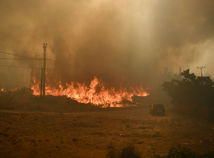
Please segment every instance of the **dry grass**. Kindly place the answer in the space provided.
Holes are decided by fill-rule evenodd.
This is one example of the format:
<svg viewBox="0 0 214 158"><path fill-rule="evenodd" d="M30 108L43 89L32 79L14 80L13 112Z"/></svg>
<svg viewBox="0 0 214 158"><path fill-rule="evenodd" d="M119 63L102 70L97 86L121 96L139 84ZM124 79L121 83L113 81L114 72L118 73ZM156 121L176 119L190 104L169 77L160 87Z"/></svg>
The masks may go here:
<svg viewBox="0 0 214 158"><path fill-rule="evenodd" d="M109 144L111 144L117 149L121 149L129 144L133 144L135 146L136 150L140 152L142 157L150 157L156 153L161 155L165 155L171 147L179 144L197 152L206 152L214 149L214 137L213 124L203 121L175 115L169 114L165 117L153 117L148 114L148 109L142 108L132 108L130 109L122 109L79 112L66 113L60 112L29 112L7 111L0 111L0 157L14 157L18 158L39 157L45 158L48 157L55 158L59 157L68 158L103 158L107 157L107 152Z"/></svg>

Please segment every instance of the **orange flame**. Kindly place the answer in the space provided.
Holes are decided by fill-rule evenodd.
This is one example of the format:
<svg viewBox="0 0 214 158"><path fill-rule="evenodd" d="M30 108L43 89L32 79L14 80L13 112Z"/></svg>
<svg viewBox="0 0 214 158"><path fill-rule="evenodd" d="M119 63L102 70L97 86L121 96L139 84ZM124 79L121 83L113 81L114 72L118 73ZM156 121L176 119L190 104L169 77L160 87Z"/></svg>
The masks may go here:
<svg viewBox="0 0 214 158"><path fill-rule="evenodd" d="M58 96L66 96L81 103L90 103L98 106L107 107L121 107L120 103L125 99L131 102L133 101L132 98L134 96L148 96L149 94L142 88L132 88L128 92L128 90L124 88L119 88L121 89L117 90L114 88L106 89L103 84L99 81L97 77L93 77L95 78L91 81L89 87L85 84L71 82L70 84L66 84L66 87L64 88L61 83L58 86L58 88L53 88L47 85L46 88L46 93L47 95ZM36 95L40 95L40 91L39 84L37 84L35 79L33 82L33 86L30 88L33 90L33 94Z"/></svg>

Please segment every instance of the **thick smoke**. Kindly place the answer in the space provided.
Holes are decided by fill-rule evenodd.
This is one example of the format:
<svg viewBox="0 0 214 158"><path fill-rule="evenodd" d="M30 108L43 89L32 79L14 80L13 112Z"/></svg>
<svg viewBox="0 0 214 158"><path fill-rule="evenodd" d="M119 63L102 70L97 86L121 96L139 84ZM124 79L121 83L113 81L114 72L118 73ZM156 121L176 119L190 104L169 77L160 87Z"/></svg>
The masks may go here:
<svg viewBox="0 0 214 158"><path fill-rule="evenodd" d="M44 1L40 0L21 0L17 1L13 0L0 0L0 17L1 21L0 30L0 49L12 52L16 55L29 56L35 58L42 58L42 42L48 42L48 58L55 59L48 61L49 80L61 80L63 83L75 80L81 82L90 80L95 76L102 79L108 86L117 86L123 84L127 86L135 84L140 85L149 86L153 85L161 80L160 76L161 70L178 71L180 66L185 68L199 64L211 63L211 59L207 58L202 62L199 60L209 55L213 49L214 23L214 2L210 0L173 0L116 0L73 0L69 1L63 0L48 0ZM1 75L14 77L20 86L30 74L28 70L23 76L23 70L12 69L9 72L7 67L1 67ZM41 61L24 60L15 60L11 61L4 61L4 63L17 66L40 71L41 65ZM2 86L8 82L7 77L3 77L0 81ZM211 70L213 65L209 64Z"/></svg>

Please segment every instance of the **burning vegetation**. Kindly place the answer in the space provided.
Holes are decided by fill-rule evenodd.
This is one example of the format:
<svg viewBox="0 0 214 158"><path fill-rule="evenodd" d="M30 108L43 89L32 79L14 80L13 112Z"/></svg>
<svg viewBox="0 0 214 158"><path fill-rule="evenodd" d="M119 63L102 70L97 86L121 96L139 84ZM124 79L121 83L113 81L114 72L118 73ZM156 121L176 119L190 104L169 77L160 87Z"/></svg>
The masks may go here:
<svg viewBox="0 0 214 158"><path fill-rule="evenodd" d="M86 83L82 83L76 82L66 83L65 86L60 82L57 87L53 87L48 84L47 84L45 88L46 92L47 95L58 96L65 96L72 99L78 101L76 102L88 104L89 103L97 106L108 107L123 107L124 105L120 103L125 100L131 102L133 102L133 98L134 96L138 96L145 97L149 95L149 93L141 87L122 88L122 87L118 89L114 88L106 88L102 82L96 77L95 77L91 80L89 85L84 84ZM35 79L31 88L33 91L33 95L40 95L40 84Z"/></svg>

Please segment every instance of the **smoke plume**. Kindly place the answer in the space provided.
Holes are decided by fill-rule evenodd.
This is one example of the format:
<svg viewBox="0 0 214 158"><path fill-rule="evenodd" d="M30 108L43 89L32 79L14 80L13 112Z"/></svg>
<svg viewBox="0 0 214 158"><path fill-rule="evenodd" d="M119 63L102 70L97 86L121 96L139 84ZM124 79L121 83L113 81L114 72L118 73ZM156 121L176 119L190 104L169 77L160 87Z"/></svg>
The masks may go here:
<svg viewBox="0 0 214 158"><path fill-rule="evenodd" d="M42 58L42 43L47 41L48 45L47 53L49 59L48 64L49 80L60 80L64 83L72 81L86 82L90 80L95 76L101 79L106 85L113 86L117 86L123 84L127 86L132 84L139 85L150 86L161 80L160 74L165 68L169 71L178 71L180 66L184 68L194 66L198 64L208 64L210 69L214 71L211 60L214 40L214 2L210 0L173 0L116 0L73 0L69 1L63 0L21 0L17 1L13 0L0 0L0 17L1 21L0 30L0 49L12 52L16 55L38 58ZM14 57L12 61L1 61L8 65L14 65L22 67L27 70L13 68L1 67L1 86L9 83L8 78L16 78L17 86L27 82L30 69L41 71L42 61L22 60L17 60ZM0 56L7 57L5 53ZM209 58L204 58L204 56L209 56ZM22 72L26 72L24 76Z"/></svg>

